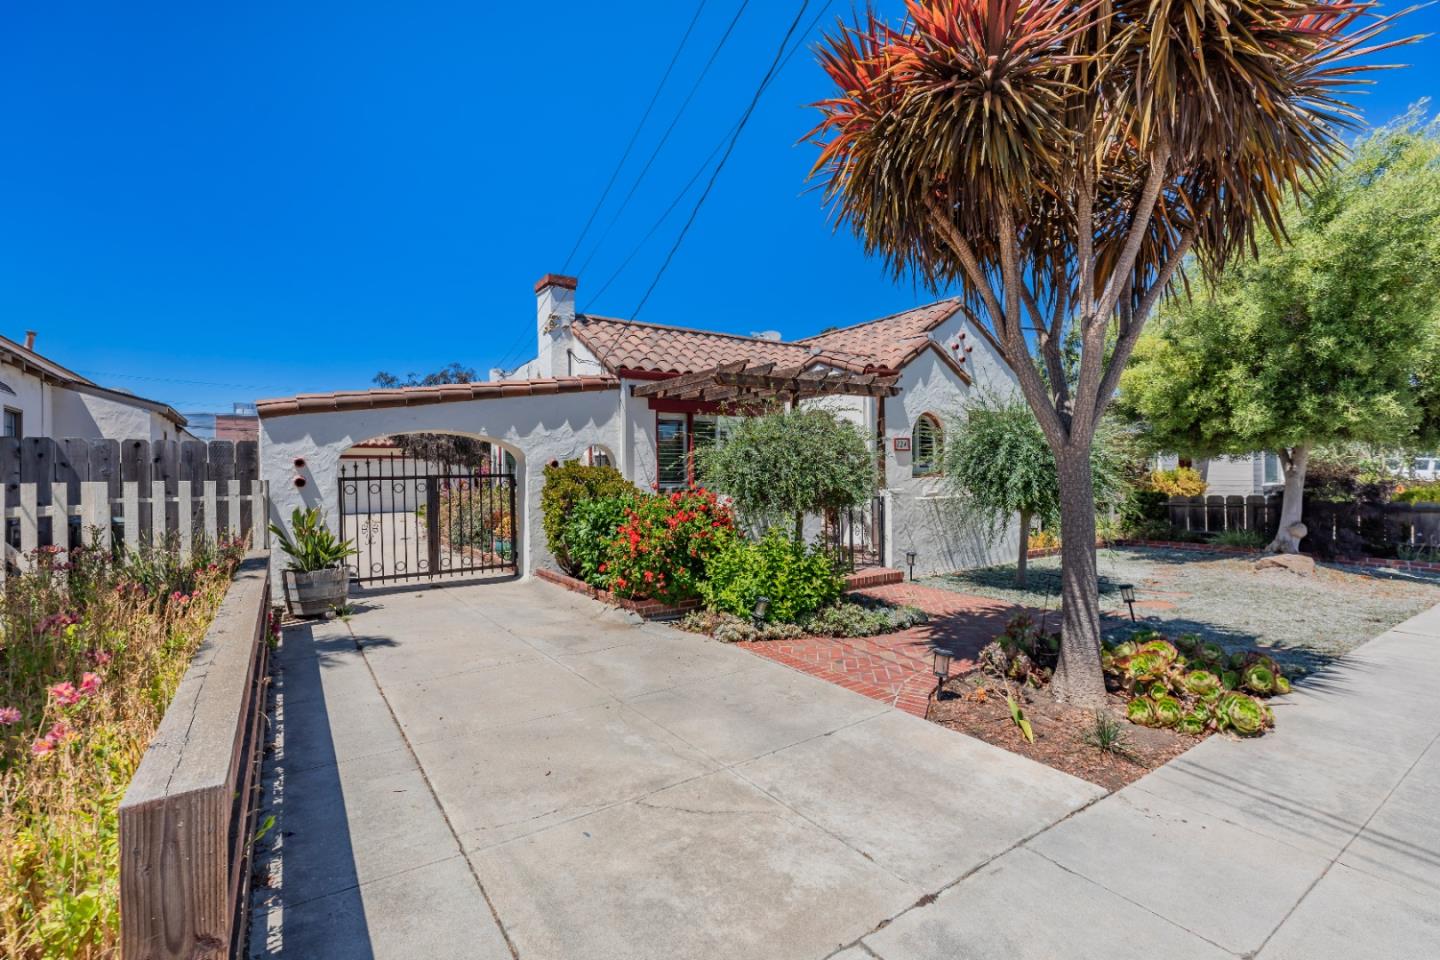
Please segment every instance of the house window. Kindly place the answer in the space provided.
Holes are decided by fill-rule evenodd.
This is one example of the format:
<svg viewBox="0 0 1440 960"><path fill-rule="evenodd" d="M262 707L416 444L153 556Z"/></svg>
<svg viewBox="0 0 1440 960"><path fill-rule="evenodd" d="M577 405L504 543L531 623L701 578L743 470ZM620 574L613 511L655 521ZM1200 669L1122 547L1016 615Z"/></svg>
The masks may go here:
<svg viewBox="0 0 1440 960"><path fill-rule="evenodd" d="M657 418L657 445L658 485L660 489L670 491L686 488L689 482L690 436L688 417L684 414L659 414Z"/></svg>
<svg viewBox="0 0 1440 960"><path fill-rule="evenodd" d="M585 450L583 461L588 466L606 467L613 466L612 458L608 449L600 445L592 445Z"/></svg>
<svg viewBox="0 0 1440 960"><path fill-rule="evenodd" d="M922 414L916 422L913 430L912 475L918 477L940 473L940 461L943 448L943 431L937 419L929 414Z"/></svg>
<svg viewBox="0 0 1440 960"><path fill-rule="evenodd" d="M1264 455L1263 478L1263 484L1278 484L1283 482L1283 474L1278 454L1267 451Z"/></svg>
<svg viewBox="0 0 1440 960"><path fill-rule="evenodd" d="M4 411L4 436L8 438L20 438L24 436L23 429L23 413L16 409L6 407Z"/></svg>

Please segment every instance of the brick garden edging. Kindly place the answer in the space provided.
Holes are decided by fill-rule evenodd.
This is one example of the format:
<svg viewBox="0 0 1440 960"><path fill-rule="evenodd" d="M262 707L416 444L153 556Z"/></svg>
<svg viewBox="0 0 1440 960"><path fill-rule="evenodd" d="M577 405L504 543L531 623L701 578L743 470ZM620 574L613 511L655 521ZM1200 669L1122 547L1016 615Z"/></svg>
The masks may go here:
<svg viewBox="0 0 1440 960"><path fill-rule="evenodd" d="M697 598L674 606L650 599L639 600L624 598L553 569L541 567L535 571L537 577L564 588L635 613L645 619L657 620L678 618L689 612L700 609L703 604ZM904 576L901 571L888 568L867 568L846 576L844 590L848 592L903 582Z"/></svg>
<svg viewBox="0 0 1440 960"><path fill-rule="evenodd" d="M607 604L631 611L646 619L674 619L701 607L699 599L686 601L678 605L668 605L656 600L637 600L619 597L612 593L560 572L540 566L534 571L537 577L574 592L583 594Z"/></svg>

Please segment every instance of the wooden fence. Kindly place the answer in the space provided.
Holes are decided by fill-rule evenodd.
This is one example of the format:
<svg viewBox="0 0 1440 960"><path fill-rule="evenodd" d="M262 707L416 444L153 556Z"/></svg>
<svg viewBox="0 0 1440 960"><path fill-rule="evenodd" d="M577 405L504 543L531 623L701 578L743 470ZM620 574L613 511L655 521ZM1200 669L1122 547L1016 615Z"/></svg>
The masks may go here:
<svg viewBox="0 0 1440 960"><path fill-rule="evenodd" d="M268 658L269 554L253 552L242 564L130 784L119 808L121 956L128 960L218 960L239 954L244 947L251 866L250 855L256 828Z"/></svg>
<svg viewBox="0 0 1440 960"><path fill-rule="evenodd" d="M26 570L32 550L46 545L68 550L71 545L94 540L135 549L144 543L174 541L187 555L200 536L210 541L249 534L254 547L268 546L266 483L259 479L258 444L254 441L57 440L34 437L0 439L0 481L4 488L4 563L0 563L0 583L9 569Z"/></svg>
<svg viewBox="0 0 1440 960"><path fill-rule="evenodd" d="M1306 497L1302 517L1308 531L1300 549L1327 558L1393 558L1409 549L1440 546L1440 504L1420 503L1379 504L1319 501ZM1170 525L1179 531L1211 535L1227 530L1257 530L1267 541L1274 536L1279 524L1281 498L1278 494L1269 496L1219 496L1171 498L1167 504Z"/></svg>

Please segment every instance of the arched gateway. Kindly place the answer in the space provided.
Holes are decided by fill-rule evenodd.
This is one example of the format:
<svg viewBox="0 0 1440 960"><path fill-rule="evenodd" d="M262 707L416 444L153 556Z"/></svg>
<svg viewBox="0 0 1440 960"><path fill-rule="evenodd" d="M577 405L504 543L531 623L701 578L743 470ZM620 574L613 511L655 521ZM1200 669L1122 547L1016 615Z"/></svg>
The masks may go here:
<svg viewBox="0 0 1440 960"><path fill-rule="evenodd" d="M550 559L539 523L544 464L579 459L593 446L616 447L620 436L619 381L608 377L564 377L307 395L259 403L262 475L270 481L272 520L286 525L294 507L320 507L328 524L361 550L351 569L360 581L382 583L527 573ZM461 463L399 455L382 439L417 433L458 435L479 440L493 454L482 462Z"/></svg>

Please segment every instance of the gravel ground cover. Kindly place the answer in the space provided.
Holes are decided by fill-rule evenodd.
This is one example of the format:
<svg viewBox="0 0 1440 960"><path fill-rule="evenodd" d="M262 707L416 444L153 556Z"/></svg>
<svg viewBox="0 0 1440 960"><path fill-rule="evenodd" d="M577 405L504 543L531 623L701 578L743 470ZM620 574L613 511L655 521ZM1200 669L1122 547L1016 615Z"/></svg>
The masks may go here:
<svg viewBox="0 0 1440 960"><path fill-rule="evenodd" d="M1132 583L1136 586L1138 626L1155 628L1171 635L1193 632L1232 649L1262 646L1281 663L1297 670L1313 670L1440 601L1440 576L1379 569L1363 570L1318 564L1313 578L1279 570L1255 571L1254 558L1140 547L1101 549L1097 555L1102 609L1108 614L1107 633L1129 633L1128 613L1120 598L1118 584ZM926 579L928 585L1048 610L1058 609L1060 593L1059 556L1030 560L1028 589L1014 587L1014 566L982 568Z"/></svg>

